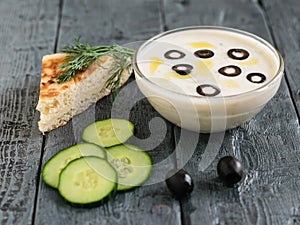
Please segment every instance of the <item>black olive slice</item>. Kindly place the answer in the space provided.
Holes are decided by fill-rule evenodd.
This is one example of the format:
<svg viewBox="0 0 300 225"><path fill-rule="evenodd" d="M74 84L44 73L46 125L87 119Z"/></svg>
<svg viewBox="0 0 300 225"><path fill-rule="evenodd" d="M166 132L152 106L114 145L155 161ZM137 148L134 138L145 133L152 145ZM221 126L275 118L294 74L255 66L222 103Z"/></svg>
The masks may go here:
<svg viewBox="0 0 300 225"><path fill-rule="evenodd" d="M212 85L208 84L202 84L204 85L199 85L196 89L197 93L200 95L205 96L209 96L209 97L218 95L221 92L220 89Z"/></svg>
<svg viewBox="0 0 300 225"><path fill-rule="evenodd" d="M214 52L208 49L203 49L199 50L198 49L195 53L194 51L194 55L200 58L204 58L204 59L213 57L214 56Z"/></svg>
<svg viewBox="0 0 300 225"><path fill-rule="evenodd" d="M243 49L230 49L227 53L230 58L237 60L243 60L249 57L249 52Z"/></svg>
<svg viewBox="0 0 300 225"><path fill-rule="evenodd" d="M240 75L242 71L241 70L238 66L230 65L223 67L218 70L218 72L225 76L227 76L231 77Z"/></svg>
<svg viewBox="0 0 300 225"><path fill-rule="evenodd" d="M174 65L172 68L174 71L181 75L186 75L190 74L193 68L194 67L188 64L176 64L178 65Z"/></svg>
<svg viewBox="0 0 300 225"><path fill-rule="evenodd" d="M251 82L254 83L262 83L266 80L266 76L264 74L258 73L252 73L248 74L246 78Z"/></svg>
<svg viewBox="0 0 300 225"><path fill-rule="evenodd" d="M165 58L170 59L180 59L184 57L185 57L185 53L182 52L178 50L170 50L168 51L164 54Z"/></svg>

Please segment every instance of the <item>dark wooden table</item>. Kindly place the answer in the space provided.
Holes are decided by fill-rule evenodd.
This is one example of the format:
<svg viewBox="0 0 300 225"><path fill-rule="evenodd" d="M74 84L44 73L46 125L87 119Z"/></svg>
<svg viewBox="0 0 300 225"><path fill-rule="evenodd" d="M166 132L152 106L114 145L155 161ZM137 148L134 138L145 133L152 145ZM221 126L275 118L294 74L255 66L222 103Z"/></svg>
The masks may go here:
<svg viewBox="0 0 300 225"><path fill-rule="evenodd" d="M285 225L300 224L300 130L299 121L300 97L300 0L125 0L0 0L0 147L1 151L0 198L0 224L70 225L75 224L93 225L97 224L152 225L249 224L272 224ZM110 118L113 100L111 96L104 98L70 123L43 136L38 130L37 125L39 114L35 109L38 99L42 55L60 52L61 47L72 42L78 36L92 44L123 44L145 40L165 30L190 25L216 25L234 27L252 32L266 39L275 45L283 55L285 62L285 75L279 91L267 106L254 118L237 128L227 131L220 141L218 136L191 133L184 131L164 120L162 127L165 135L160 135L160 127L154 127L161 118L145 98L138 101L130 111L130 119L136 126L136 138L132 141L142 146L147 147L155 163L163 164L161 172L155 169L150 179L149 184L125 193L120 193L105 205L90 209L78 209L67 204L57 193L42 182L40 174L43 164L58 151L79 141L78 136L81 126L88 124L92 120ZM180 202L173 198L161 178L165 170L182 166L191 174L195 182L195 188L190 198ZM244 179L236 188L226 188L217 177L216 166L219 158L225 155L234 155L241 160L245 168L246 175ZM178 138L183 134L200 138L195 149L190 149ZM133 83L128 98L140 98L141 94ZM206 151L208 144L219 145L218 150L210 155ZM185 157L192 153L193 157Z"/></svg>

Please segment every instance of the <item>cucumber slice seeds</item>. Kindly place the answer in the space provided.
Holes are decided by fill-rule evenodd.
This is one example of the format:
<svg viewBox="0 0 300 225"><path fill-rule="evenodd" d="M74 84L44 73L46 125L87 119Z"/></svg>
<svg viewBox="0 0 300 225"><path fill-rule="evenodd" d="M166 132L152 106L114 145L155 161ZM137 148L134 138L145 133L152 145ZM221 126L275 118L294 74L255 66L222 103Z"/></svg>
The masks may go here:
<svg viewBox="0 0 300 225"><path fill-rule="evenodd" d="M135 146L131 145L118 145L107 149L108 160L118 172L118 191L128 190L137 186L139 186L146 181L150 174L152 167L152 160L149 154L141 149Z"/></svg>
<svg viewBox="0 0 300 225"><path fill-rule="evenodd" d="M82 139L87 142L93 143L99 145L99 146L108 147L116 145L123 143L129 139L133 134L134 130L134 126L130 121L122 119L112 118L110 119L100 121L96 121L96 122L91 124L85 128L82 135Z"/></svg>
<svg viewBox="0 0 300 225"><path fill-rule="evenodd" d="M101 204L108 200L115 194L117 186L117 174L114 168L105 160L98 157L92 156L87 156L71 161L65 169L63 169L60 175L59 180L58 190L62 197L66 200L74 205L78 205L82 206L87 205L96 205Z"/></svg>
<svg viewBox="0 0 300 225"><path fill-rule="evenodd" d="M82 143L78 144L62 150L56 154L47 162L43 168L42 173L42 177L45 183L54 188L57 188L59 179L59 175L61 171L65 168L68 163L75 159L79 158L83 156L96 156L102 158L106 158L106 152L100 147L94 144L86 143Z"/></svg>

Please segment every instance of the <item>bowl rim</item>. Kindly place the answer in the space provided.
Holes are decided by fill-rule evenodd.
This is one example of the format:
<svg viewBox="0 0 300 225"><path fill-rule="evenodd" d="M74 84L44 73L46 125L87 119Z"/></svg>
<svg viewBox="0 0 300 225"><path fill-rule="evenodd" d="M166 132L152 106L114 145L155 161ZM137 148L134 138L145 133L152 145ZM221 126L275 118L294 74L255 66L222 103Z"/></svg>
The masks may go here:
<svg viewBox="0 0 300 225"><path fill-rule="evenodd" d="M145 41L142 45L138 47L133 57L133 67L134 71L139 77L144 79L153 85L164 91L181 96L199 99L208 98L212 100L215 99L229 99L251 94L251 93L263 91L273 84L279 79L281 79L284 72L284 63L283 58L277 49L269 42L257 35L246 31L234 28L222 26L203 26L191 26L181 27L173 29L160 33ZM275 74L271 80L265 84L249 91L244 92L237 94L222 96L224 95L208 97L208 96L195 95L187 94L170 90L165 88L157 83L152 81L145 76L141 71L138 66L137 57L138 53L145 47L152 42L160 38L173 33L183 31L190 30L194 30L199 29L206 30L204 29L213 30L219 30L232 32L240 34L245 35L256 40L260 42L270 49L275 55L278 61L278 68Z"/></svg>

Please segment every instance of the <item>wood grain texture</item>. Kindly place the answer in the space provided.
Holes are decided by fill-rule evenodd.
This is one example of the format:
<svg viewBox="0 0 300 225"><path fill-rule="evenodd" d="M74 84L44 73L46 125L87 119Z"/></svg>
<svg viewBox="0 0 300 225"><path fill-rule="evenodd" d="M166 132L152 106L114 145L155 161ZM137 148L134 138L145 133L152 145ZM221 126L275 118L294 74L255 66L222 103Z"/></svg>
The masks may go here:
<svg viewBox="0 0 300 225"><path fill-rule="evenodd" d="M2 0L0 4L0 125L0 225L13 224L59 224L134 224L138 225L163 224L177 225L226 224L300 224L300 177L299 76L299 18L300 10L298 0L201 0L132 0L128 1L116 0L103 1L91 0L86 1L74 0L30 0L26 1ZM131 42L142 41L166 29L170 29L188 25L221 25L243 29L254 33L274 43L284 57L286 64L286 74L278 93L264 109L254 118L242 125L223 134L210 135L198 134L181 130L161 118L139 91L132 77L115 102L111 96L103 99L66 125L46 135L44 140L37 127L39 114L34 110L38 100L38 94L42 55L53 53L79 36L85 41L95 44L108 44L115 43L136 46ZM129 118L136 125L136 138L129 139L129 143L135 144L148 150L157 166L146 185L125 193L120 193L111 201L103 206L91 209L73 208L62 199L56 191L46 186L40 179L39 168L53 155L61 149L81 141L80 135L84 127L91 122L113 116ZM195 188L190 198L180 203L174 200L162 180L165 172L176 166L185 168L194 178ZM216 170L218 159L225 155L234 155L243 162L246 174L242 182L234 188L225 188L217 177ZM174 143L179 144L176 152Z"/></svg>
<svg viewBox="0 0 300 225"><path fill-rule="evenodd" d="M173 225L180 224L180 205L169 194L163 182L156 182L164 173L155 169L146 185L125 193L118 193L116 197L103 206L91 209L80 209L72 207L63 200L56 191L48 187L40 181L37 207L36 211L35 224L113 224L138 224L168 224ZM160 1L156 0L149 0L145 1L133 0L125 4L122 0L104 1L70 1L64 1L58 40L58 49L65 45L70 43L79 36L85 41L95 44L110 44L116 42L124 45L129 42L145 40L161 31ZM161 169L167 170L173 167L175 158L168 157L174 147L174 140L172 134L172 125L165 122L142 96L132 78L128 84L121 89L119 96L122 96L120 101L114 100L111 96L101 99L97 104L90 107L87 111L76 117L66 125L47 134L43 164L52 156L61 149L81 141L81 135L83 128L93 121L112 117L129 118L136 125L136 138L130 138L129 143L135 144L149 151L155 164L163 161ZM162 129L166 134L162 140L159 136ZM128 105L133 107L128 110Z"/></svg>
<svg viewBox="0 0 300 225"><path fill-rule="evenodd" d="M55 37L55 33L57 13L57 1L30 0L25 2L17 1L0 1L0 13L1 17L0 24L0 97L0 147L1 151L0 160L1 170L0 183L0 224L4 225L17 224L31 224L34 208L37 180L38 169L40 161L42 145L42 137L38 131L36 126L38 117L36 113L35 108L38 98L41 58L47 51L52 51Z"/></svg>
<svg viewBox="0 0 300 225"><path fill-rule="evenodd" d="M186 145L178 146L183 150L177 154L177 164L184 167L195 179L195 188L191 198L182 203L183 220L188 224L299 224L299 188L299 177L298 173L300 168L299 147L300 133L297 115L285 80L283 80L280 90L267 106L254 118L242 125L225 133L222 140L222 134L210 135L200 135L197 147L194 154L186 165ZM262 8L256 3L243 2L235 0L219 1L201 1L201 5L197 0L186 1L184 5L181 1L166 0L164 6L166 27L170 29L183 26L194 25L216 25L234 27L252 32L272 42ZM217 177L216 168L218 160L225 155L233 155L240 159L244 165L246 174L244 180L236 188L226 188ZM175 128L175 136L177 143L182 134L179 128ZM190 133L190 143L198 138L196 134ZM203 166L207 160L213 161L203 172ZM212 143L212 149L207 146ZM283 7L277 9L282 11Z"/></svg>
<svg viewBox="0 0 300 225"><path fill-rule="evenodd" d="M279 50L284 58L285 64L286 78L288 82L291 93L292 98L297 109L299 118L300 112L300 90L299 86L300 80L299 74L300 70L300 16L300 8L299 1L295 0L290 0L282 2L277 0L273 1L269 0L265 0L260 2L261 7L265 11L268 24L270 27L276 43Z"/></svg>

